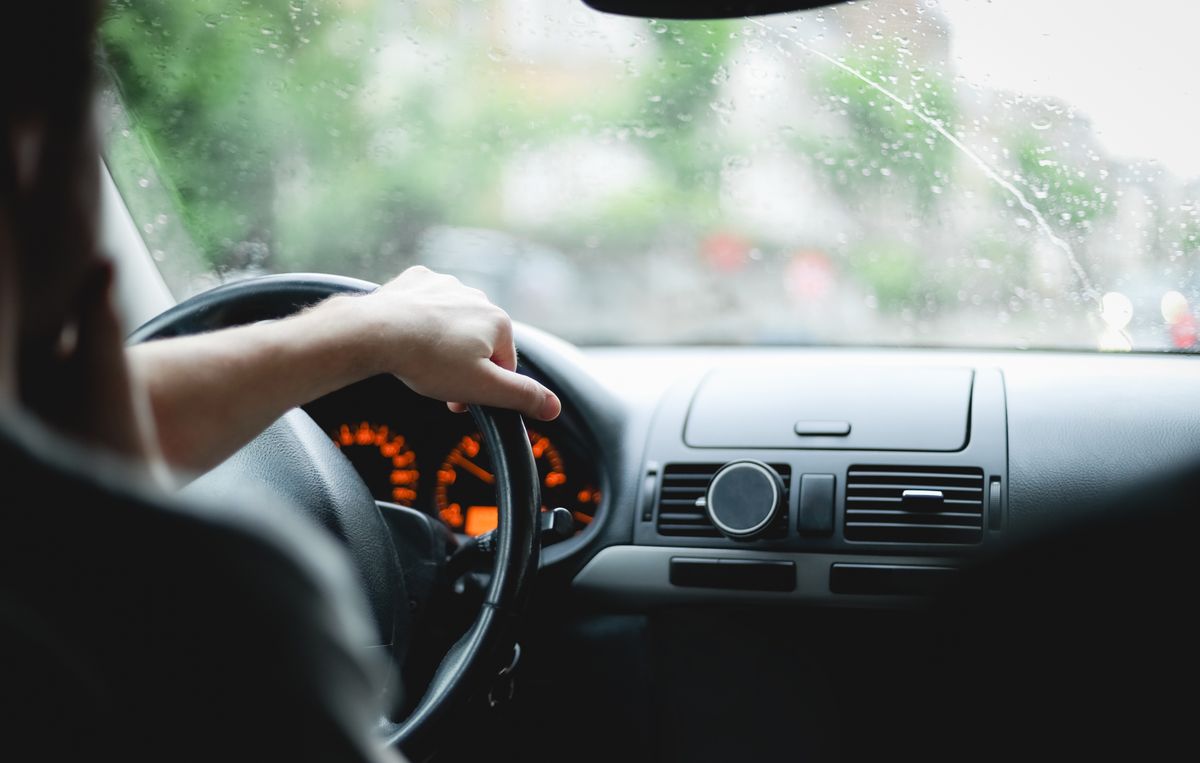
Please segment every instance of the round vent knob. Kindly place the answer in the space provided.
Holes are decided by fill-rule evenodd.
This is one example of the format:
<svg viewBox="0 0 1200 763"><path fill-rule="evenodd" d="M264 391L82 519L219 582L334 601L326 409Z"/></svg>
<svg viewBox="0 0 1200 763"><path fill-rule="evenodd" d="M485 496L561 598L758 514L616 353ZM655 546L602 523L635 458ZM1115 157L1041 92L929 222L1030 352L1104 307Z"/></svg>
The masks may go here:
<svg viewBox="0 0 1200 763"><path fill-rule="evenodd" d="M714 525L728 537L742 539L754 537L767 529L778 514L783 494L783 485L777 473L764 463L753 460L742 460L726 464L715 474L708 487L705 499L708 516Z"/></svg>

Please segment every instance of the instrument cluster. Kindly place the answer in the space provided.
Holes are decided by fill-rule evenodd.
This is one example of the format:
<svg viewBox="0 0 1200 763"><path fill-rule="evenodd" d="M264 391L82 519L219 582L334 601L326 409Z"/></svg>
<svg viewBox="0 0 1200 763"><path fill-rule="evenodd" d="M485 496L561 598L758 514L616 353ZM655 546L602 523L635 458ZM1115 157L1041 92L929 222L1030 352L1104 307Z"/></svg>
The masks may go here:
<svg viewBox="0 0 1200 763"><path fill-rule="evenodd" d="M437 517L452 531L474 537L497 527L497 505L490 459L470 414L454 414L442 403L418 396L393 377L377 377L335 392L304 407L355 467L376 499L407 506ZM599 476L577 434L562 419L552 422L528 422L527 427L539 475L543 511L562 506L572 513L578 533L592 522L602 499Z"/></svg>

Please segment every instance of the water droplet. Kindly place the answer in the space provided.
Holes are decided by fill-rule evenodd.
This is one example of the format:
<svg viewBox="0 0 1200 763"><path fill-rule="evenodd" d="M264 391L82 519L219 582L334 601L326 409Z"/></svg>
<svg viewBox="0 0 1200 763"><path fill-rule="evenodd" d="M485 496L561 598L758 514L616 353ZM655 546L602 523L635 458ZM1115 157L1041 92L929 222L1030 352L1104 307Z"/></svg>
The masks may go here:
<svg viewBox="0 0 1200 763"><path fill-rule="evenodd" d="M150 180L147 178L141 178L136 182L140 188L148 188L150 184Z"/></svg>
<svg viewBox="0 0 1200 763"><path fill-rule="evenodd" d="M711 109L719 114L728 115L733 113L735 109L732 101L728 100L721 100L717 101L714 101L709 104Z"/></svg>
<svg viewBox="0 0 1200 763"><path fill-rule="evenodd" d="M1051 122L1047 119L1042 118L1034 121L1030 125L1033 129L1041 131L1051 128Z"/></svg>

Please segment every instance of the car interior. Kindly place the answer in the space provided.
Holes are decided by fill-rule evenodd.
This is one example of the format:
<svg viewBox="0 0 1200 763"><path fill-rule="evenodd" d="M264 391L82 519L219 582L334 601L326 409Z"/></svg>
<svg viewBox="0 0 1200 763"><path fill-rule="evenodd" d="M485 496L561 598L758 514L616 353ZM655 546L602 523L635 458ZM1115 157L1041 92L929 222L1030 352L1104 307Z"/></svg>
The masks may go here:
<svg viewBox="0 0 1200 763"><path fill-rule="evenodd" d="M1200 368L1194 359L1199 175L1126 161L1132 180L1085 218L1083 209L1101 160L1080 159L1079 181L1062 145L1081 142L1070 103L1055 102L1055 126L1021 132L1060 150L1011 173L970 110L946 117L933 97L907 112L886 77L879 83L825 39L871 40L858 16L922 24L958 3L620 0L377 4L404 22L475 10L500 27L500 10L549 15L551 32L516 32L506 52L480 58L502 68L561 32L561 56L587 46L581 24L628 24L637 43L664 45L662 54L731 35L769 63L703 72L752 111L758 81L773 82L781 65L820 66L868 106L831 98L812 119L832 123L883 108L923 150L883 152L896 176L930 161L957 168L929 193L816 208L801 226L857 226L855 216L894 215L871 230L901 229L929 261L898 298L887 289L909 260L862 260L854 310L835 304L845 241L802 236L776 271L768 245L717 237L680 245L711 274L693 278L657 238L644 257L562 275L554 235L436 216L398 256L271 259L199 230L201 186L177 181L169 225L146 195L167 186L173 142L164 138L143 160L119 143L154 102L146 93L182 74L172 60L147 73L134 66L132 17L174 13L148 0L124 0L101 31L116 86L101 97L110 126L101 175L104 247L118 263L118 296L132 343L284 317L333 294L365 292L405 265L425 262L481 286L514 315L520 372L540 380L563 400L562 416L544 424L482 407L457 415L390 376L367 379L293 410L236 456L182 489L185 495L230 500L248 485L277 492L339 536L356 564L380 622L403 635L392 644L402 680L379 732L414 760L812 760L1134 754L1158 757L1188 735L1195 664L1191 543L1200 452ZM829 128L836 141L803 145L792 133L771 133L805 155L809 174L840 162L821 192L834 197L882 165L853 155L879 143L870 121ZM719 155L714 166L723 206L808 203L774 182L789 165L755 142L749 169ZM271 183L246 193L299 195L297 176L320 186L318 162L302 171L261 153L213 169ZM314 250L357 246L354 215L333 223L314 205L272 247L312 235ZM1029 284L1014 276L1018 260L967 247L957 235L975 223L1028 254ZM246 9L213 1L186 15L198 49ZM620 181L618 155L536 155L521 143L528 166L565 172L593 161ZM557 208L563 194L584 205L596 186L550 185L535 193L518 172L497 186ZM636 197L613 213L612 236L683 208ZM914 54L889 52L906 73L941 63L955 83L953 55L914 43ZM961 84L976 109L1024 111L995 78L992 92ZM991 3L985 13L1008 24L1038 27L1038 3ZM674 120L659 138L629 137L585 118L596 143L669 142L687 120ZM720 152L719 137L739 124L716 100L694 112L723 126L694 139ZM661 81L681 104L697 59L677 58ZM173 248L235 252L226 263L189 271ZM520 96L533 101L573 81L542 72ZM764 279L791 279L786 312L775 312ZM400 564L384 570L362 549L385 538ZM1037 196L1039 160L1072 168L1046 181L1051 199ZM739 198L736 179L762 167L764 191ZM449 59L447 49L424 48L406 72ZM441 198L468 197L470 186L441 174ZM611 230L553 212L587 238ZM266 53L283 34L252 16ZM337 26L341 46L363 47L361 28ZM557 117L487 112L520 125ZM1172 26L1165 6L1136 23ZM305 18L323 4L292 2L292 18ZM1156 229L1138 245L1112 231ZM626 341L622 319L650 326ZM1200 92L1176 95L1194 117ZM580 243L580 263L609 257ZM1105 254L1112 234L1130 253ZM1149 224L1131 210L1157 204ZM467 141L451 130L429 140ZM190 119L184 109L153 124ZM537 301L558 283L565 295Z"/></svg>

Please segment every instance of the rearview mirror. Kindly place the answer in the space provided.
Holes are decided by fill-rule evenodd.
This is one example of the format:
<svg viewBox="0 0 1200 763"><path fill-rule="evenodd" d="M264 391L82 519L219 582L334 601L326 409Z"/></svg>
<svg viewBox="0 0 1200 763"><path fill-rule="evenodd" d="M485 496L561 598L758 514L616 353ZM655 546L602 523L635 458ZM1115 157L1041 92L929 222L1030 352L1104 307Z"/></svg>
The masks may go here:
<svg viewBox="0 0 1200 763"><path fill-rule="evenodd" d="M598 11L622 15L652 18L681 19L715 19L765 15L837 4L843 0L583 0L587 5Z"/></svg>

